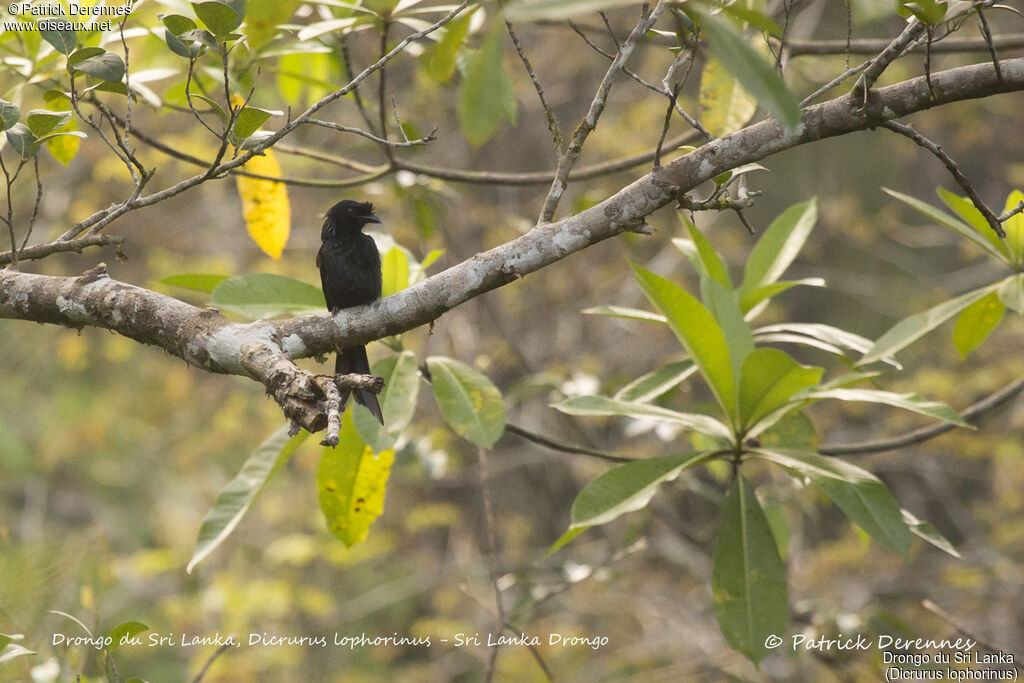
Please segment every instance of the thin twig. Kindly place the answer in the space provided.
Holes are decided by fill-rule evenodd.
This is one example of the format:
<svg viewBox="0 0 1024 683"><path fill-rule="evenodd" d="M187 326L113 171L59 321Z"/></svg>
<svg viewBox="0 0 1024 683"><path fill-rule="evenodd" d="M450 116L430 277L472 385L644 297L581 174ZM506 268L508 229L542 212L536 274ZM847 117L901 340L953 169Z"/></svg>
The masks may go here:
<svg viewBox="0 0 1024 683"><path fill-rule="evenodd" d="M102 233L90 235L75 239L35 245L19 249L17 255L17 261L39 260L55 253L70 252L80 252L85 248L94 246L119 245L125 242L125 237L107 235ZM0 252L0 267L12 262L12 251Z"/></svg>
<svg viewBox="0 0 1024 683"><path fill-rule="evenodd" d="M833 40L802 40L789 38L786 45L790 57L850 54L851 55L874 55L885 48L890 42L884 39L866 39L846 41L841 39ZM985 52L991 49L1015 49L1024 48L1024 34L1017 34L994 36L990 45L983 39L948 38L935 43L932 50L937 53ZM919 43L910 46L907 51L912 52L923 49L924 45ZM777 39L771 39L772 44L777 46Z"/></svg>
<svg viewBox="0 0 1024 683"><path fill-rule="evenodd" d="M555 149L561 151L563 144L563 140L557 116L545 95L540 82L524 50L512 25L504 16L504 0L498 0L498 5L502 10L504 22L509 36L530 78L546 116L548 130L550 131Z"/></svg>
<svg viewBox="0 0 1024 683"><path fill-rule="evenodd" d="M983 12L979 6L978 13L978 18L979 28L982 34L985 43L988 49L995 71L997 79L1001 81L1002 77L1001 67L988 23Z"/></svg>
<svg viewBox="0 0 1024 683"><path fill-rule="evenodd" d="M997 648L965 627L954 617L931 600L926 599L922 601L922 605L925 609L934 614L953 628L956 632L980 645L983 649L991 653L1004 653L1008 651L1004 648ZM1019 671L1024 672L1024 665L1014 657L1013 666Z"/></svg>
<svg viewBox="0 0 1024 683"><path fill-rule="evenodd" d="M655 150L655 154L652 166L656 169L661 166L661 156L662 148L671 124L673 112L676 106L678 95L681 85L677 84L673 89L669 98L669 104L666 110L662 128Z"/></svg>
<svg viewBox="0 0 1024 683"><path fill-rule="evenodd" d="M874 441L821 447L818 452L829 456L870 454L892 450L920 443L940 435L957 427L950 423L941 423L911 431L899 436ZM1024 390L1024 378L1020 378L1002 389L975 403L960 413L962 419L969 421L1011 400Z"/></svg>
<svg viewBox="0 0 1024 683"><path fill-rule="evenodd" d="M566 453L585 455L616 463L624 463L633 461L634 459L615 455L610 453L562 443L530 431L522 427L507 422L505 431L550 449Z"/></svg>
<svg viewBox="0 0 1024 683"><path fill-rule="evenodd" d="M32 213L30 217L27 230L22 242L19 253L19 257L26 246L32 233L41 208L41 199L43 194L43 190L39 168L38 153L33 158L34 175L36 183L36 195Z"/></svg>
<svg viewBox="0 0 1024 683"><path fill-rule="evenodd" d="M567 149L560 159L554 180L546 198L537 223L546 223L551 221L568 183L568 176L580 156L584 144L588 136L595 128L607 102L607 98L617 73L632 53L637 43L657 20L664 9L664 3L660 1L652 12L644 2L640 20L623 44L604 77L586 115L574 132Z"/></svg>
<svg viewBox="0 0 1024 683"><path fill-rule="evenodd" d="M193 680L192 683L200 683L216 659L228 649L233 646L233 640L229 640L215 651L209 658Z"/></svg>
<svg viewBox="0 0 1024 683"><path fill-rule="evenodd" d="M484 537L487 545L486 550L491 581L494 593L497 618L499 633L503 630L505 622L505 614L500 586L497 556L497 548L493 513L489 482L487 449L479 445L477 450L479 463L478 472L483 508ZM496 661L499 651L499 647L492 647L485 680L489 683L494 679Z"/></svg>
<svg viewBox="0 0 1024 683"><path fill-rule="evenodd" d="M972 203L982 214L989 225L1000 238L1005 238L1006 234L1001 225L999 217L988 207L952 158L943 151L941 147L929 140L909 126L893 121L887 121L878 125L908 138L937 157L945 166L959 186L963 189Z"/></svg>
<svg viewBox="0 0 1024 683"><path fill-rule="evenodd" d="M870 88L892 62L902 55L911 44L917 41L928 26L916 18L912 17L907 27L894 39L872 60L856 82L852 94L859 101L866 103Z"/></svg>
<svg viewBox="0 0 1024 683"><path fill-rule="evenodd" d="M363 137L383 146L391 148L405 148L425 145L435 140L438 128L435 126L431 133L425 137L416 140L396 141L392 141L378 136L362 129L346 126L334 122L311 118L306 123L322 127L341 132L352 133Z"/></svg>

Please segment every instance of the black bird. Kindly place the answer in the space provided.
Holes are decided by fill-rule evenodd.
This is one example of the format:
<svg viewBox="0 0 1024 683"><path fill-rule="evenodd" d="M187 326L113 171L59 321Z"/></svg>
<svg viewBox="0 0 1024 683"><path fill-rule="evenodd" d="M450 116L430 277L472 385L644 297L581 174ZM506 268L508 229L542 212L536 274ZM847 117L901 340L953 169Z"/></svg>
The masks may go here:
<svg viewBox="0 0 1024 683"><path fill-rule="evenodd" d="M370 303L379 298L382 291L382 275L380 254L373 239L361 231L367 223L381 223L380 219L373 213L373 204L342 199L326 213L321 234L322 244L316 258L316 264L320 272L323 291L328 309L333 313L341 309ZM335 374L371 374L364 344L343 348L337 355ZM355 401L364 406L383 424L382 414L376 394L361 390L354 390ZM343 403L348 395L343 395Z"/></svg>

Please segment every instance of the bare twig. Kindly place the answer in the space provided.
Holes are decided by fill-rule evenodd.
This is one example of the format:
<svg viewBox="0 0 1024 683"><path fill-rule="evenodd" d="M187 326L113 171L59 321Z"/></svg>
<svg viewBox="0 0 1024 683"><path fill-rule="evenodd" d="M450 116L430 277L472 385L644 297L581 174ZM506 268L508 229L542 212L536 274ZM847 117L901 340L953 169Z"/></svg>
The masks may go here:
<svg viewBox="0 0 1024 683"><path fill-rule="evenodd" d="M879 126L907 137L923 148L935 155L945 166L959 186L963 189L972 203L981 213L989 225L1001 238L1005 238L1006 234L1001 225L999 217L988 207L952 158L938 145L929 140L909 126L893 121L886 121ZM929 91L933 93L930 76L928 82Z"/></svg>
<svg viewBox="0 0 1024 683"><path fill-rule="evenodd" d="M892 62L900 56L912 43L916 42L927 29L927 25L920 21L916 17L912 17L907 26L898 37L894 39L872 60L856 82L852 94L857 100L867 103L868 92L878 78Z"/></svg>
<svg viewBox="0 0 1024 683"><path fill-rule="evenodd" d="M489 572L494 595L498 627L499 633L504 629L505 621L505 612L503 604L497 556L497 546L489 479L487 449L479 445L477 449L479 463L478 472L479 482L483 507L483 521ZM494 646L491 650L485 680L489 682L493 680L499 648Z"/></svg>
<svg viewBox="0 0 1024 683"><path fill-rule="evenodd" d="M509 423L505 427L506 433L510 433L547 448L565 453L585 455L616 463L625 463L634 459L615 455L610 453L562 443L528 430L522 427Z"/></svg>
<svg viewBox="0 0 1024 683"><path fill-rule="evenodd" d="M980 6L978 9L978 18L979 28L996 72L997 78L1001 79L1002 75L996 48L987 20Z"/></svg>
<svg viewBox="0 0 1024 683"><path fill-rule="evenodd" d="M841 54L860 55L874 55L886 48L890 41L878 39L844 40L802 40L789 38L785 44L790 57L814 55L837 55ZM986 40L949 38L938 41L931 47L934 53L948 53L983 52L992 49L1015 49L1024 48L1024 34L994 36L990 45ZM908 47L908 53L924 49L924 44L916 43ZM772 39L773 46L777 44L776 40Z"/></svg>
<svg viewBox="0 0 1024 683"><path fill-rule="evenodd" d="M80 252L87 247L96 246L119 245L125 242L125 237L96 234L66 241L59 241L27 247L23 246L18 252L17 257L18 261L36 260L44 258L55 253L70 252ZM0 252L0 266L13 262L11 251Z"/></svg>
<svg viewBox="0 0 1024 683"><path fill-rule="evenodd" d="M914 430L895 437L867 442L820 447L819 452L829 456L870 454L892 450L924 442L953 429L957 426L946 422ZM998 407L1013 399L1024 390L1024 378L1021 378L983 399L975 403L960 413L961 417L966 421L971 421L988 411Z"/></svg>
<svg viewBox="0 0 1024 683"><path fill-rule="evenodd" d="M508 34L531 80L545 114L548 129L552 135L553 145L556 150L561 151L563 144L562 135L557 117L546 97L540 82L524 50L512 25L508 20L504 19ZM499 7L504 10L504 0L498 0Z"/></svg>
<svg viewBox="0 0 1024 683"><path fill-rule="evenodd" d="M607 102L607 98L617 73L632 53L638 41L657 20L664 9L664 3L660 1L652 12L648 4L644 3L639 22L619 49L618 53L606 73L586 115L574 132L565 153L561 156L552 186L546 198L537 223L551 222L562 195L567 187L569 174L581 154L583 146L590 133L594 130Z"/></svg>
<svg viewBox="0 0 1024 683"><path fill-rule="evenodd" d="M209 657L191 683L200 683L205 676L216 659L222 654L230 648L233 647L233 640L230 640L221 646Z"/></svg>
<svg viewBox="0 0 1024 683"><path fill-rule="evenodd" d="M662 148L670 127L672 118L672 114L676 106L678 94L681 86L677 84L670 93L669 102L665 115L661 132L655 149L655 153L652 166L656 169L661 166L661 156Z"/></svg>
<svg viewBox="0 0 1024 683"><path fill-rule="evenodd" d="M383 138L364 130L314 118L309 118L306 123L322 127L341 132L352 133L363 137L383 146L391 148L405 148L425 145L432 141L436 140L437 127L435 126L431 133L425 137L415 140L397 141L393 141Z"/></svg>

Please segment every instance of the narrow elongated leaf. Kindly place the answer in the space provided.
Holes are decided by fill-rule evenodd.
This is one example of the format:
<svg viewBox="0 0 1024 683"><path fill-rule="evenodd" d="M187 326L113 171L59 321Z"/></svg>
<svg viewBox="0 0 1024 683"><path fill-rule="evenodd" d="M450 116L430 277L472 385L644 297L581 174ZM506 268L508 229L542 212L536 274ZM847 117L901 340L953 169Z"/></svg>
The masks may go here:
<svg viewBox="0 0 1024 683"><path fill-rule="evenodd" d="M954 326L953 335L954 346L963 358L985 340L998 325L1004 315L1006 308L996 292L992 292L968 306L961 312Z"/></svg>
<svg viewBox="0 0 1024 683"><path fill-rule="evenodd" d="M446 420L456 433L477 445L487 448L491 447L504 432L505 414L501 394L488 378L471 367L449 358L435 356L427 359L427 364L432 377L432 384L435 398Z"/></svg>
<svg viewBox="0 0 1024 683"><path fill-rule="evenodd" d="M751 425L763 417L787 404L795 394L818 384L824 371L824 368L801 365L780 350L765 348L759 348L750 353L743 365L739 393L740 416L744 426Z"/></svg>
<svg viewBox="0 0 1024 683"><path fill-rule="evenodd" d="M697 365L727 415L734 415L736 401L736 388L725 335L716 320L698 300L676 284L638 266L633 265L635 276L650 301L666 318L670 326Z"/></svg>
<svg viewBox="0 0 1024 683"><path fill-rule="evenodd" d="M668 323L667 318L663 315L640 309L611 305L602 305L604 306L591 307L583 310L582 313L592 315L599 315L651 322Z"/></svg>
<svg viewBox="0 0 1024 683"><path fill-rule="evenodd" d="M794 130L800 122L801 113L798 100L788 88L779 73L727 22L716 16L705 14L702 18L704 30L708 38L712 53L739 82L747 92L777 120L789 130Z"/></svg>
<svg viewBox="0 0 1024 683"><path fill-rule="evenodd" d="M159 280L160 283L172 286L181 287L208 294L213 292L217 285L230 277L226 275L212 274L187 273L189 274L182 274L172 275Z"/></svg>
<svg viewBox="0 0 1024 683"><path fill-rule="evenodd" d="M28 649L16 643L12 642L1 648L0 649L0 664L14 659L21 656L37 654L37 652Z"/></svg>
<svg viewBox="0 0 1024 683"><path fill-rule="evenodd" d="M461 48L467 34L474 10L470 10L449 22L443 30L441 39L426 53L424 66L426 73L437 82L444 83L449 81L455 73L456 65L456 56Z"/></svg>
<svg viewBox="0 0 1024 683"><path fill-rule="evenodd" d="M713 280L705 278L700 282L705 305L719 324L725 337L734 383L738 385L743 364L750 352L754 350L753 335L732 293ZM738 407L734 406L731 410L736 411Z"/></svg>
<svg viewBox="0 0 1024 683"><path fill-rule="evenodd" d="M621 416L677 424L689 429L727 440L732 440L732 433L726 425L707 415L692 413L682 413L669 409L644 403L635 403L594 395L572 397L551 406L565 414L593 416Z"/></svg>
<svg viewBox="0 0 1024 683"><path fill-rule="evenodd" d="M935 222L940 224L974 243L996 258L1005 263L1009 264L1009 254L1005 247L994 244L971 226L916 198L886 188L882 188L887 194L907 204ZM945 202L950 195L945 195L940 191L940 196ZM991 231L986 222L985 229Z"/></svg>
<svg viewBox="0 0 1024 683"><path fill-rule="evenodd" d="M974 429L974 427L963 420L956 411L944 403L926 400L912 393L898 394L891 392L868 389L835 388L823 390L811 391L802 395L808 398L817 400L826 399L834 399L846 401L859 401L883 404L908 410L963 427Z"/></svg>
<svg viewBox="0 0 1024 683"><path fill-rule="evenodd" d="M346 411L342 417L338 446L324 449L317 472L317 484L320 506L329 530L347 546L351 546L364 540L372 523L383 511L386 487L394 457L394 450L388 450L375 454L371 448L363 443L355 429L351 411Z"/></svg>
<svg viewBox="0 0 1024 683"><path fill-rule="evenodd" d="M645 374L632 381L618 391L613 398L617 400L629 402L644 403L655 399L669 391L697 371L696 365L689 360L679 362L669 363L657 370Z"/></svg>
<svg viewBox="0 0 1024 683"><path fill-rule="evenodd" d="M1007 307L1019 314L1024 314L1024 274L1017 274L1004 279L999 285L997 295L1000 301Z"/></svg>
<svg viewBox="0 0 1024 683"><path fill-rule="evenodd" d="M269 318L286 313L323 309L326 307L322 292L318 287L296 279L282 275L263 273L256 273L229 278L218 284L212 292L212 302L214 306L237 313L251 319Z"/></svg>
<svg viewBox="0 0 1024 683"><path fill-rule="evenodd" d="M186 568L188 574L200 562L208 556L231 534L256 498L276 472L286 463L309 435L307 431L301 431L293 437L289 436L290 425L284 425L262 443L246 460L238 474L223 488L213 506L201 525L195 551Z"/></svg>
<svg viewBox="0 0 1024 683"><path fill-rule="evenodd" d="M968 306L981 299L998 288L999 283L977 289L944 302L927 310L908 317L898 322L880 337L855 365L865 365L893 355L948 320Z"/></svg>
<svg viewBox="0 0 1024 683"><path fill-rule="evenodd" d="M764 645L769 636L785 633L788 622L788 604L786 574L771 527L760 507L752 489L743 476L737 476L732 486L724 507L722 523L713 553L712 584L715 611L719 626L728 643L756 664L773 651Z"/></svg>
<svg viewBox="0 0 1024 683"><path fill-rule="evenodd" d="M624 514L640 510L647 506L661 484L676 479L681 472L714 457L708 452L675 454L634 461L609 470L588 484L577 496L571 508L571 525L549 550L548 555L552 554L588 528L610 522Z"/></svg>
<svg viewBox="0 0 1024 683"><path fill-rule="evenodd" d="M690 258L697 272L717 282L728 291L732 291L732 284L726 266L705 236L696 227L691 221L684 217L684 224L696 249L696 259ZM680 247L681 240L673 239L673 243L682 250L684 254L688 254L687 250Z"/></svg>
<svg viewBox="0 0 1024 683"><path fill-rule="evenodd" d="M906 558L909 548L911 535L899 507L886 486L870 472L848 462L835 458L829 458L816 453L791 450L761 448L753 450L754 454L808 477L827 494L849 519L875 539L890 549Z"/></svg>
<svg viewBox="0 0 1024 683"><path fill-rule="evenodd" d="M901 511L904 521L908 526L913 534L918 536L930 544L956 558L960 559L961 555L948 539L947 539L930 523L919 519L907 510L903 509Z"/></svg>
<svg viewBox="0 0 1024 683"><path fill-rule="evenodd" d="M740 129L752 119L757 109L757 101L740 83L718 59L712 58L707 61L701 75L699 100L702 113L700 119L705 128L715 137L722 137Z"/></svg>
<svg viewBox="0 0 1024 683"><path fill-rule="evenodd" d="M983 244L979 245L1004 262L1008 261L1010 254L1006 244L991 227L980 212L969 199L957 195L939 186L937 193L941 200L973 228L993 249L989 249ZM895 193L890 192L891 195L903 198ZM976 238L970 237L971 241L977 242Z"/></svg>
<svg viewBox="0 0 1024 683"><path fill-rule="evenodd" d="M739 303L741 310L746 314L763 302L795 286L805 286L824 287L826 283L824 279L812 277L789 281L780 281L744 291L741 296Z"/></svg>
<svg viewBox="0 0 1024 683"><path fill-rule="evenodd" d="M467 59L465 76L459 92L458 113L460 124L465 137L473 146L480 146L491 138L497 127L499 119L503 117L514 124L517 110L515 93L504 67L503 59L504 28L501 21L495 21L481 48Z"/></svg>
<svg viewBox="0 0 1024 683"><path fill-rule="evenodd" d="M398 354L384 358L373 365L370 372L384 379L385 385L378 398L384 420L384 426L367 410L361 406L354 406L353 419L356 429L363 441L377 453L393 448L400 434L412 419L415 410L420 381L419 370L415 354L409 351L403 351Z"/></svg>
<svg viewBox="0 0 1024 683"><path fill-rule="evenodd" d="M817 220L817 201L813 199L793 206L781 214L774 220L755 246L747 262L742 285L740 289L741 294L776 282L797 256L815 225Z"/></svg>

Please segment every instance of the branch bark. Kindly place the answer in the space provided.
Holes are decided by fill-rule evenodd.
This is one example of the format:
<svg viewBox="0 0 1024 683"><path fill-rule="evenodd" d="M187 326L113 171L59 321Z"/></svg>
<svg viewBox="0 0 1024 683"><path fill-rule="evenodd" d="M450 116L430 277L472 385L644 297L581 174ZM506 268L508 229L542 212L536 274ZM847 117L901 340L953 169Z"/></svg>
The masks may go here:
<svg viewBox="0 0 1024 683"><path fill-rule="evenodd" d="M557 222L539 225L517 239L476 255L416 285L367 306L285 320L231 323L214 309L201 309L164 295L110 279L101 265L78 277L57 277L0 270L0 318L19 319L75 327L94 326L110 329L142 343L154 345L206 371L250 376L268 386L268 375L243 360L265 345L272 357L304 358L406 331L432 321L466 301L543 268L589 246L642 225L646 216L706 181L738 165L754 162L798 145L878 126L883 122L944 104L1024 89L1024 59L1003 60L1000 78L990 62L931 74L931 90L923 77L868 92L867 101L848 95L803 110L803 123L792 133L771 119L711 142L651 172L590 209ZM298 424L314 431L328 419L322 402L314 403ZM274 396L286 403L290 395Z"/></svg>

